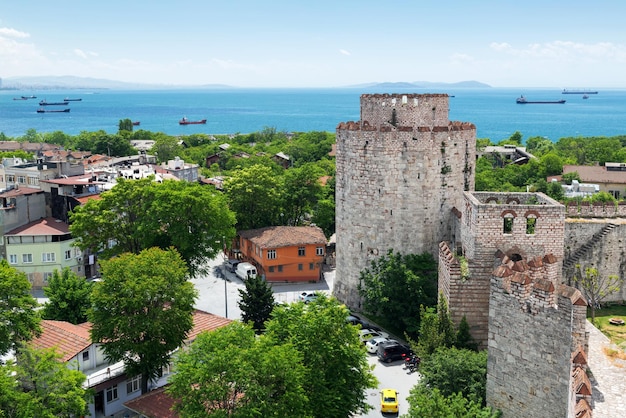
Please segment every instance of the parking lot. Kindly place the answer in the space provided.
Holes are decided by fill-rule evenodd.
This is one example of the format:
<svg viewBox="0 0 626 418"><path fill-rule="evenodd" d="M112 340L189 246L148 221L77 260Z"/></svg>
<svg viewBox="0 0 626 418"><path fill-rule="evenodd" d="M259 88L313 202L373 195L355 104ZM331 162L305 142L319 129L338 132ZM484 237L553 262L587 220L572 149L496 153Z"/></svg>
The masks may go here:
<svg viewBox="0 0 626 418"><path fill-rule="evenodd" d="M209 263L210 274L192 280L199 294L195 308L233 319L241 319L241 312L237 305L239 297L238 289L244 289L244 283L233 273L227 271L224 267L224 259L220 256ZM406 400L410 390L418 381L419 373L409 373L403 367L402 361L398 361L388 364L379 362L375 354L368 354L368 362L374 367L373 372L379 381L379 387L367 391L368 403L374 407L369 413L357 416L361 418L371 418L383 416L380 410L380 391L384 388L392 388L399 391L399 401L400 415L408 413L408 404ZM275 300L284 303L290 303L298 300L298 295L305 291L318 291L331 294L334 280L334 271L325 273L323 281L316 283L306 283L288 284L284 283L272 284Z"/></svg>

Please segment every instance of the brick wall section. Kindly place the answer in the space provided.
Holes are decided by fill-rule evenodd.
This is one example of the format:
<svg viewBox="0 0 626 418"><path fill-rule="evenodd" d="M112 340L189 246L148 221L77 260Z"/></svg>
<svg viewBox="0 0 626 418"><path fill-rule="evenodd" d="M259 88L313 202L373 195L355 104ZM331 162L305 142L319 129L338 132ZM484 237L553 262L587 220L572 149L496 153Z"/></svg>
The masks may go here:
<svg viewBox="0 0 626 418"><path fill-rule="evenodd" d="M565 207L542 193L464 192L464 201L461 212L461 241L460 245L462 253L467 259L471 277L467 280L455 280L454 276L449 276L450 283L443 283L439 285L448 289L449 297L448 304L452 318L457 325L462 317L466 315L472 335L482 347L486 347L488 338L488 319L490 282L493 270L500 262L500 257L504 255L510 259L516 256L529 261L548 253L554 258L550 264L542 267L542 274L546 268L550 268L550 275L557 284L560 280L563 257L564 219ZM513 216L512 233L504 233L504 220L505 216ZM527 234L527 217L536 218L534 234Z"/></svg>
<svg viewBox="0 0 626 418"><path fill-rule="evenodd" d="M334 293L343 302L358 309L360 299L357 291L359 273L369 266L370 262L391 249L406 254L427 252L437 258L439 242L450 239L455 216L452 208L461 206L463 197L460 190L473 190L475 158L475 126L469 123L453 122L448 121L448 95L424 94L394 95L361 95L361 121L340 123L337 128L336 177L336 250L337 260Z"/></svg>
<svg viewBox="0 0 626 418"><path fill-rule="evenodd" d="M565 259L589 242L594 244L576 263L580 264L583 270L587 267L597 268L600 277L607 277L611 275L617 275L621 277L626 277L626 230L626 222L617 223L615 218L595 219L567 218L565 225ZM620 291L609 296L605 299L606 303L610 301L620 302L626 300L626 286L622 286ZM575 273L575 265L563 270L564 283L573 285L572 279ZM595 241L590 238L609 224L615 224L614 228L599 240Z"/></svg>
<svg viewBox="0 0 626 418"><path fill-rule="evenodd" d="M495 270L490 281L488 360L487 371L487 405L502 410L504 417L565 417L573 409L571 392L574 388L572 372L572 355L580 345L587 347L584 318L586 311L586 302L578 290L561 284L554 285L555 279L549 276L547 266L541 267L530 262L514 262L505 256L502 265ZM533 269L543 270L544 278L533 280Z"/></svg>
<svg viewBox="0 0 626 418"><path fill-rule="evenodd" d="M574 217L600 217L605 218L622 217L626 217L626 201L621 201L616 204L611 203L607 204L600 203L592 204L588 202L569 202L567 206L567 216Z"/></svg>

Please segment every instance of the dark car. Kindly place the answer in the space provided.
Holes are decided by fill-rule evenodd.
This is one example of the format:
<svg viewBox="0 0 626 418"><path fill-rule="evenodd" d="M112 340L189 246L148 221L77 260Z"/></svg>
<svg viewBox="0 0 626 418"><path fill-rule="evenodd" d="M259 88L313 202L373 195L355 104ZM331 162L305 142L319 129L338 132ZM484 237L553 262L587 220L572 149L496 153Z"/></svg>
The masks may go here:
<svg viewBox="0 0 626 418"><path fill-rule="evenodd" d="M234 273L237 267L237 265L242 261L235 259L228 259L230 260L226 260L224 264L226 269L227 270Z"/></svg>
<svg viewBox="0 0 626 418"><path fill-rule="evenodd" d="M413 355L412 350L407 346L403 344L397 342L393 342L388 344L382 344L378 346L377 354L379 361L387 363L405 358L407 356Z"/></svg>

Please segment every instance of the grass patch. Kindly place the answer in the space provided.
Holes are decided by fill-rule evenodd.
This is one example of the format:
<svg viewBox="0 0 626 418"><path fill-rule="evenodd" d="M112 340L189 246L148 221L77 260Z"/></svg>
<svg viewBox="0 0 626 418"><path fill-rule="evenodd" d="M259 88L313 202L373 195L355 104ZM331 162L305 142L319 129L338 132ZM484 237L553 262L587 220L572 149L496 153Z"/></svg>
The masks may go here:
<svg viewBox="0 0 626 418"><path fill-rule="evenodd" d="M620 318L626 322L626 305L616 305L608 305L599 310L595 310L595 326L612 341L611 342L621 347L626 346L626 325L614 325L609 323L610 318ZM589 308L587 314L588 319L592 319Z"/></svg>

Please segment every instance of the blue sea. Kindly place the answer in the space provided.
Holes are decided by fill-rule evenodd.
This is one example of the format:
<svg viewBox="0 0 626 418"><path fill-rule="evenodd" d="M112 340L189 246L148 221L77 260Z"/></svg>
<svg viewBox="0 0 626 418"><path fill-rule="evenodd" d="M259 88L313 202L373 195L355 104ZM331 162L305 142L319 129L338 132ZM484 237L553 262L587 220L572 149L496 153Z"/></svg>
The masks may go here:
<svg viewBox="0 0 626 418"><path fill-rule="evenodd" d="M117 132L119 120L128 118L141 124L134 128L174 135L185 135L197 133L216 134L252 133L268 128L289 132L323 131L334 132L339 122L356 121L360 118L360 95L366 93L446 93L452 96L449 100L451 120L475 123L477 130L477 138L490 138L494 143L509 137L518 130L524 139L539 136L555 141L562 137L626 135L626 90L601 90L585 99L580 95L561 94L561 89L513 89L491 88L469 89L398 89L391 91L350 88L335 89L261 89L124 91L102 90L57 90L28 91L0 90L0 132L11 138L22 136L31 128L40 133L62 131L70 135L101 130L111 134ZM69 103L70 113L36 113L39 101L58 102L67 97L83 99ZM566 104L516 104L515 99L523 94L528 100L566 100ZM207 119L206 124L180 126L178 122L183 116L191 120ZM36 99L12 100L23 95L35 95Z"/></svg>

